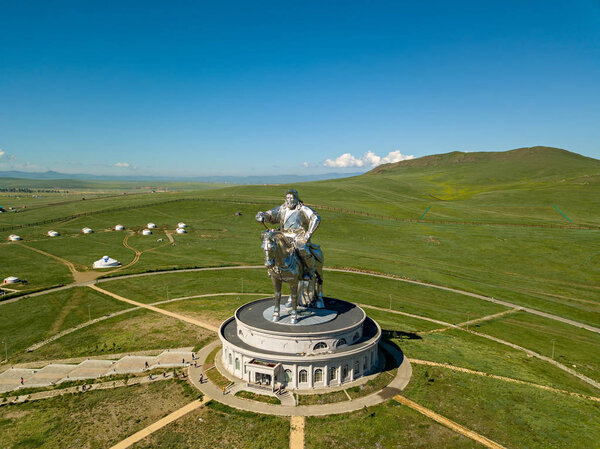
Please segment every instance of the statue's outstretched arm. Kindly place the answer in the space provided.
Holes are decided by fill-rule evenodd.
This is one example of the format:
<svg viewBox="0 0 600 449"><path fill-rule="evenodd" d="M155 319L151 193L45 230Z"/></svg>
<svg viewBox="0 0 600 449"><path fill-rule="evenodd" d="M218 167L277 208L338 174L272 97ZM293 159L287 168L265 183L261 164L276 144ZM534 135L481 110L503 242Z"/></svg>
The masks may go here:
<svg viewBox="0 0 600 449"><path fill-rule="evenodd" d="M280 206L277 207L272 209L265 212L258 212L255 217L256 220L260 222L277 223L279 222L278 219L279 212Z"/></svg>

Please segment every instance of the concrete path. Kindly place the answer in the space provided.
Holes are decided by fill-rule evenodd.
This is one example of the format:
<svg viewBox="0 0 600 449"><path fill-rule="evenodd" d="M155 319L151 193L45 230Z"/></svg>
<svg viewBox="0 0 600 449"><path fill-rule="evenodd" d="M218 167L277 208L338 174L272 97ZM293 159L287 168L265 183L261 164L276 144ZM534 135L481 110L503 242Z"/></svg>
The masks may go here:
<svg viewBox="0 0 600 449"><path fill-rule="evenodd" d="M270 404L242 399L227 392L223 394L222 390L207 380L203 365L206 358L211 351L220 345L220 340L204 347L196 356L198 366L189 368L189 381L204 394L219 402L234 408L257 413L282 416L321 416L325 415L347 413L382 403L392 398L406 387L412 373L412 369L409 360L391 346L387 349L402 361L395 377L388 386L376 393L347 401L329 404L299 406ZM199 381L200 374L204 375L205 380L201 385Z"/></svg>
<svg viewBox="0 0 600 449"><path fill-rule="evenodd" d="M506 449L505 447L475 432L470 430L451 420L411 400L400 395L397 395L393 398L398 402L411 408L456 432L461 434L481 444L490 449Z"/></svg>
<svg viewBox="0 0 600 449"><path fill-rule="evenodd" d="M51 363L41 368L11 368L0 374L0 393L24 388L49 386L75 380L96 379L102 377L116 374L141 373L147 370L158 369L164 369L188 366L192 360L192 351L166 350L155 356L127 355L117 360L86 360L77 364ZM23 377L23 384L20 383Z"/></svg>
<svg viewBox="0 0 600 449"><path fill-rule="evenodd" d="M101 293L112 297L116 299L138 307L148 309L179 320L210 330L214 332L218 332L218 328L208 323L196 319L172 312L150 305L131 300L116 294L100 288L96 285L89 285L89 287Z"/></svg>
<svg viewBox="0 0 600 449"><path fill-rule="evenodd" d="M304 449L304 438L305 420L305 416L292 416L290 420L290 449Z"/></svg>
<svg viewBox="0 0 600 449"><path fill-rule="evenodd" d="M411 359L411 364L439 367L459 372L487 377L508 382L530 386L557 393L565 394L590 400L600 402L600 397L591 396L551 387L534 383L506 377L460 367L452 365L435 362L416 359Z"/></svg>
<svg viewBox="0 0 600 449"><path fill-rule="evenodd" d="M134 444L171 423L191 412L199 408L209 401L210 401L210 397L204 396L202 399L196 400L175 411L158 421L141 430L115 445L110 449L125 449L130 447Z"/></svg>

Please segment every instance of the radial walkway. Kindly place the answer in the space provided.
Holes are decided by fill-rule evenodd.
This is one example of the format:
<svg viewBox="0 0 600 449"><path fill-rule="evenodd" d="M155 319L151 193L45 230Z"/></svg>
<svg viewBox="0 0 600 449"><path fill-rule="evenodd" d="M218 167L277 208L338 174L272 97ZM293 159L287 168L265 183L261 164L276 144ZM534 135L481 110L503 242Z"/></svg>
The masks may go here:
<svg viewBox="0 0 600 449"><path fill-rule="evenodd" d="M191 348L168 349L155 356L132 355L125 356L117 360L97 360L89 359L77 364L51 363L38 369L24 368L11 368L0 374L0 393L26 388L51 386L70 381L92 379L119 374L138 373L154 369L164 369L189 366L193 363Z"/></svg>

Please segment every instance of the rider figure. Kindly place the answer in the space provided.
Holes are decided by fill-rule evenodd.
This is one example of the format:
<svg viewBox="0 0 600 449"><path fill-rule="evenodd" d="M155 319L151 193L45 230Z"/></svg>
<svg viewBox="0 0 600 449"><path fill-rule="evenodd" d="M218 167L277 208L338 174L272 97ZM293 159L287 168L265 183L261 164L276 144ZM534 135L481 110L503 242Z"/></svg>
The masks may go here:
<svg viewBox="0 0 600 449"><path fill-rule="evenodd" d="M310 249L319 247L310 242L310 238L320 224L320 216L311 208L303 204L300 199L297 190L289 189L286 193L285 203L279 206L265 212L258 212L255 218L260 222L279 223L281 232L292 241L295 248L297 250L304 265L304 277L309 280L315 272L315 263L314 256Z"/></svg>

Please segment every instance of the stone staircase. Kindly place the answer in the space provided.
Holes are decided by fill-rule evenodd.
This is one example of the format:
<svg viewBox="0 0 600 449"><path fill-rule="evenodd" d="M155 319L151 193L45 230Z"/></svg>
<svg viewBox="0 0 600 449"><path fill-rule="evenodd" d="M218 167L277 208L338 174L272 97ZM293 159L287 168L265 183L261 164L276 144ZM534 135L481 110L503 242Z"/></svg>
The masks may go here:
<svg viewBox="0 0 600 449"><path fill-rule="evenodd" d="M188 366L192 361L192 355L191 348L181 348L162 351L159 355L151 356L126 356L116 360L97 360L89 359L77 364L52 363L38 369L14 368L9 369L0 374L0 393L26 388L52 386L68 381L94 379L117 374L138 373L154 369L163 369ZM23 384L20 383L23 377Z"/></svg>

